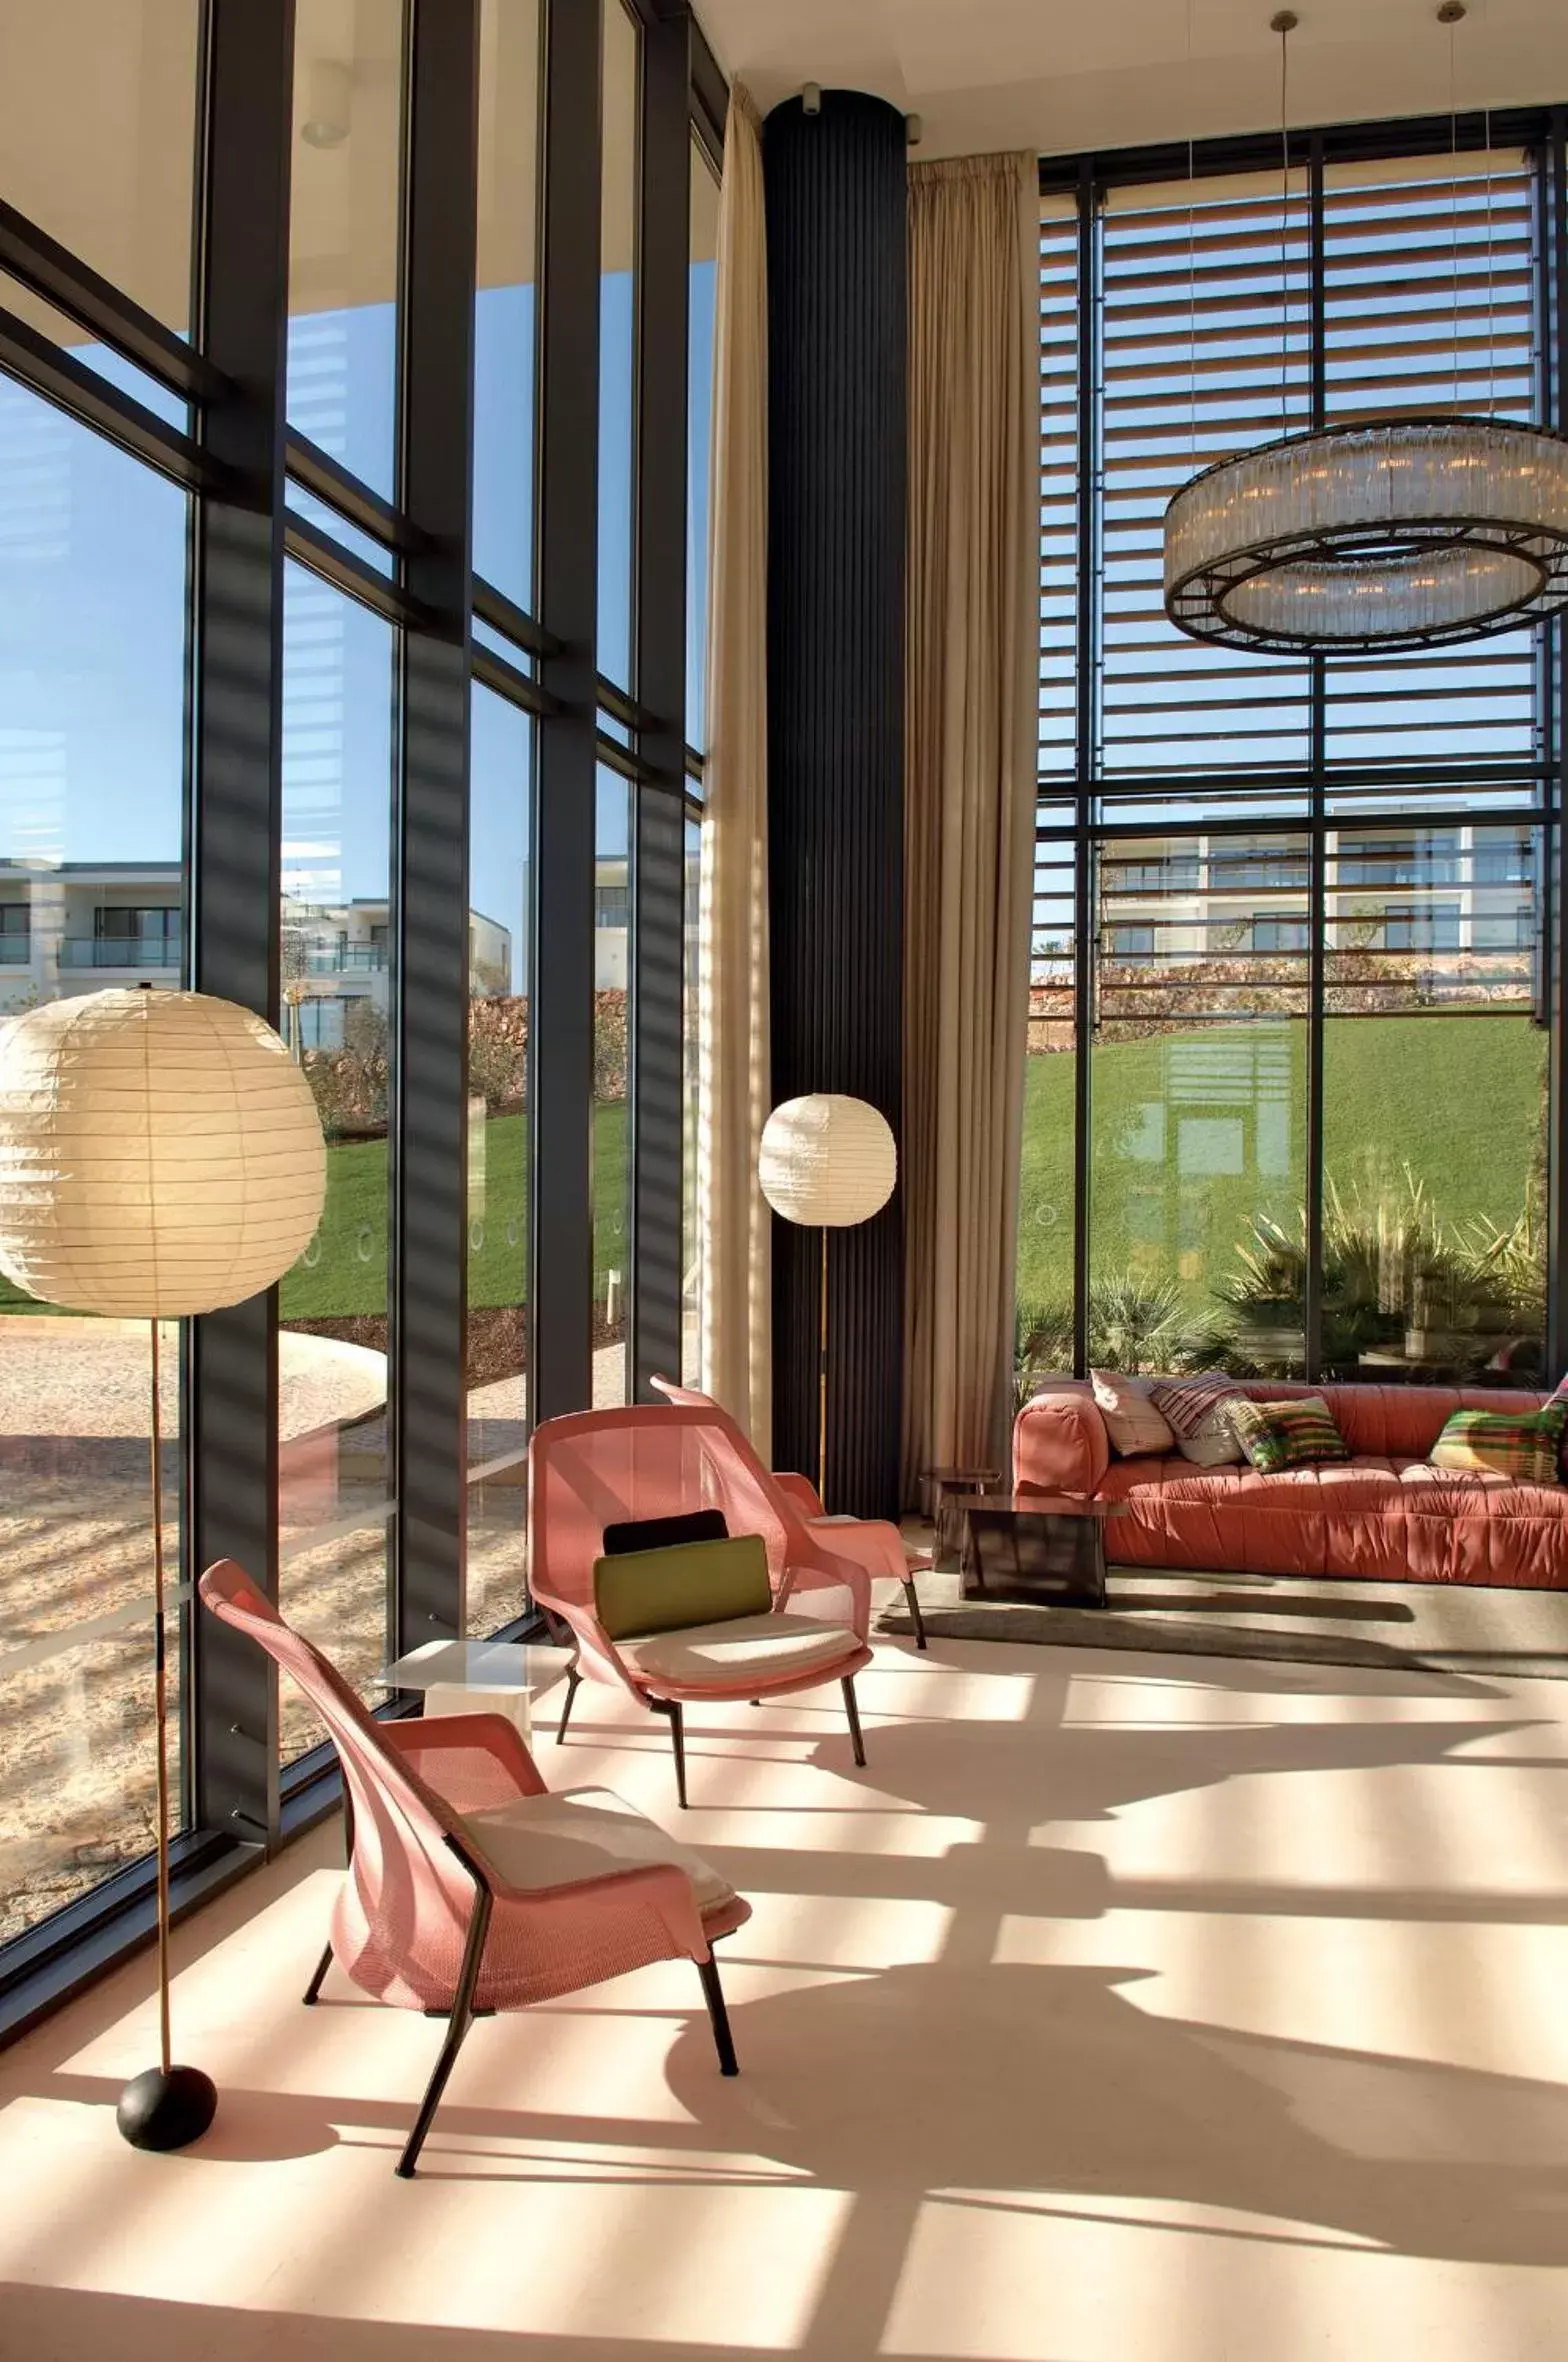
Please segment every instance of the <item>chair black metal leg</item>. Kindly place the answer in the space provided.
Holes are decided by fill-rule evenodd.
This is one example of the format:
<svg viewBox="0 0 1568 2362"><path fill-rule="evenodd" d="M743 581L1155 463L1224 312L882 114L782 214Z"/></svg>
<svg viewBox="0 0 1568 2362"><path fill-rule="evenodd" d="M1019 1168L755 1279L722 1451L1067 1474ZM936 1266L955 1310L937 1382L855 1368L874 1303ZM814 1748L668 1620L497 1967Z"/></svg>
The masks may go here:
<svg viewBox="0 0 1568 2362"><path fill-rule="evenodd" d="M857 1766L865 1768L866 1758L853 1677L843 1677L841 1684L851 1736L854 1760Z"/></svg>
<svg viewBox="0 0 1568 2362"><path fill-rule="evenodd" d="M493 1902L488 1888L481 1886L476 1889L474 1912L470 1925L462 1965L449 2016L448 2031L411 2132L395 2171L400 2178L414 2178L416 2163L460 2049L474 2017L474 2001Z"/></svg>
<svg viewBox="0 0 1568 2362"><path fill-rule="evenodd" d="M917 1650L924 1652L927 1648L927 1639L917 1587L912 1575L907 1575L903 1580L903 1586L916 1640Z"/></svg>
<svg viewBox="0 0 1568 2362"><path fill-rule="evenodd" d="M313 2006L317 2001L324 1979L333 1959L332 1947L329 1942L323 1951L303 1997L304 2006Z"/></svg>
<svg viewBox="0 0 1568 2362"><path fill-rule="evenodd" d="M563 1743L578 1688L582 1685L582 1677L574 1661L567 1669L567 1693L555 1736L556 1745Z"/></svg>
<svg viewBox="0 0 1568 2362"><path fill-rule="evenodd" d="M711 1955L707 1961L698 1965L722 2077L732 2077L738 2074L738 2066L717 1964Z"/></svg>
<svg viewBox="0 0 1568 2362"><path fill-rule="evenodd" d="M676 1772L676 1780L679 1804L683 1810L688 1806L682 1705L678 1700L661 1701L659 1710L667 1714L670 1721Z"/></svg>

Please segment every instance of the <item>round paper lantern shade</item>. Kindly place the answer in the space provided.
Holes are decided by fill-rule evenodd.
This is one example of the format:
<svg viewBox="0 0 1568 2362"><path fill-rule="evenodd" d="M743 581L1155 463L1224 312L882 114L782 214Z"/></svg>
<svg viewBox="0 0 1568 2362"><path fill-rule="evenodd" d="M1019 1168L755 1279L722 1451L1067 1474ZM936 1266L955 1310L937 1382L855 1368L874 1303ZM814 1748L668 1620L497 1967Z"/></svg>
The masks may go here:
<svg viewBox="0 0 1568 2362"><path fill-rule="evenodd" d="M814 1094L783 1101L766 1119L760 1142L759 1183L773 1211L794 1223L811 1227L851 1227L870 1218L888 1201L897 1180L897 1152L893 1133L881 1113L861 1099L837 1094Z"/></svg>
<svg viewBox="0 0 1568 2362"><path fill-rule="evenodd" d="M254 1013L221 999L194 993L128 988L50 1002L13 1020L0 1033L0 1268L31 1295L69 1309L123 1317L181 1317L239 1302L267 1287L292 1265L317 1228L325 1192L325 1148L309 1084L278 1035Z"/></svg>

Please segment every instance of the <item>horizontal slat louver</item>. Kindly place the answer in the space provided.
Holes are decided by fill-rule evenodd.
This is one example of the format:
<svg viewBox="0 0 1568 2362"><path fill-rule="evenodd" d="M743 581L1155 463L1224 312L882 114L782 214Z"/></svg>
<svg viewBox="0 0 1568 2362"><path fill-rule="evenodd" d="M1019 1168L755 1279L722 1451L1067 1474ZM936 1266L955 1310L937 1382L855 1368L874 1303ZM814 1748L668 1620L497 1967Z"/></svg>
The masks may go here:
<svg viewBox="0 0 1568 2362"><path fill-rule="evenodd" d="M1078 436L1078 235L1075 209L1064 200L1042 214L1040 238L1041 290L1040 617L1039 772L1043 779L1071 778L1076 764L1076 685Z"/></svg>
<svg viewBox="0 0 1568 2362"><path fill-rule="evenodd" d="M1517 155L1412 160L1393 181L1386 165L1370 173L1346 166L1329 168L1324 196L1325 368L1328 423L1413 411L1441 415L1462 411L1536 419L1535 252L1530 180L1525 160ZM1451 759L1528 762L1535 754L1537 653L1534 634L1524 631L1426 655L1333 660L1327 667L1326 753L1330 766Z"/></svg>
<svg viewBox="0 0 1568 2362"><path fill-rule="evenodd" d="M1307 422L1309 371L1307 316L1308 240L1304 184L1295 176L1289 220L1282 220L1281 194L1249 175L1139 191L1136 204L1110 203L1102 217L1103 495L1104 541L1101 707L1103 767L1107 783L1143 772L1172 778L1303 765L1309 755L1309 669L1306 664L1199 646L1170 626L1163 605L1163 512L1170 497L1191 475L1249 442L1266 439Z"/></svg>

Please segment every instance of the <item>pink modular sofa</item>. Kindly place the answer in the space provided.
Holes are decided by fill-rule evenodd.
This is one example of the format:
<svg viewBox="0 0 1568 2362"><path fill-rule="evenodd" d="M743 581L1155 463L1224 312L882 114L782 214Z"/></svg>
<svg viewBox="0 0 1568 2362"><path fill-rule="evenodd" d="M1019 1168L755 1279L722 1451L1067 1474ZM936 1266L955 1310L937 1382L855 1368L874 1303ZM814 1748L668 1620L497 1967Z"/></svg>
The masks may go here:
<svg viewBox="0 0 1568 2362"><path fill-rule="evenodd" d="M1264 1476L1245 1465L1203 1469L1179 1456L1115 1457L1089 1384L1063 1380L1037 1395L1017 1414L1013 1443L1015 1491L1065 1492L1126 1504L1105 1526L1106 1559L1117 1565L1568 1589L1568 1487L1516 1483L1500 1476L1435 1470L1427 1457L1451 1411L1461 1406L1524 1413L1546 1402L1545 1394L1495 1390L1240 1382L1240 1390L1257 1401L1320 1394L1354 1455L1347 1463Z"/></svg>

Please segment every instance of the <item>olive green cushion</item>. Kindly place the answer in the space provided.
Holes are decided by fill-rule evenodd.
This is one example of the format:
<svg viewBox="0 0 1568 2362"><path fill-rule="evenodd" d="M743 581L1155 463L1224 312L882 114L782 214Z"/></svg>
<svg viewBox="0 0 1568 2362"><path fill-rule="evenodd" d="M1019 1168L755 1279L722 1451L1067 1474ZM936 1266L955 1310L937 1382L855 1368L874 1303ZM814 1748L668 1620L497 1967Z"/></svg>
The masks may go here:
<svg viewBox="0 0 1568 2362"><path fill-rule="evenodd" d="M599 1557L594 1568L595 1605L599 1622L611 1639L651 1634L767 1613L773 1605L765 1545L760 1536L741 1536Z"/></svg>

